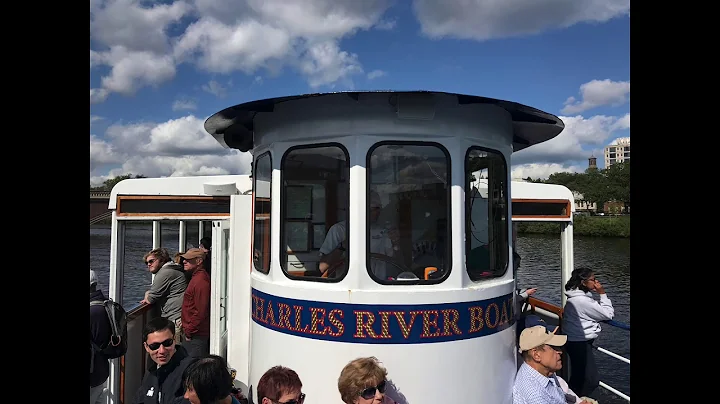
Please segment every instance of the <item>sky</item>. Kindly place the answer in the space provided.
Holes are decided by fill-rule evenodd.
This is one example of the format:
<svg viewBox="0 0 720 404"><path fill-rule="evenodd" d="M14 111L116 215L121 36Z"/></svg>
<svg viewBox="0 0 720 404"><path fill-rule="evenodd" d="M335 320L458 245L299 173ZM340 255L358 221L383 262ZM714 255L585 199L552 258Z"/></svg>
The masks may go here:
<svg viewBox="0 0 720 404"><path fill-rule="evenodd" d="M203 128L204 119L224 108L252 100L313 92L356 90L433 90L485 96L522 103L559 116L566 123L563 132L552 140L513 154L512 178L545 178L556 171L583 172L594 153L603 168L603 147L618 137L630 137L629 0L164 0L90 0L90 185L127 173L149 177L234 174L249 174L251 154L223 148Z"/></svg>

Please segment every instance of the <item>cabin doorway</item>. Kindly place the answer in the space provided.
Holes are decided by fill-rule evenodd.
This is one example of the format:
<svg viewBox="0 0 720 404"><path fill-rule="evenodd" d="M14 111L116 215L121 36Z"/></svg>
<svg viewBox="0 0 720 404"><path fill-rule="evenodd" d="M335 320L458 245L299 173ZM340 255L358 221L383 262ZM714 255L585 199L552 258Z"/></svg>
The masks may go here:
<svg viewBox="0 0 720 404"><path fill-rule="evenodd" d="M211 262L211 316L210 321L211 325L210 336L210 353L215 354L227 359L228 329L227 325L228 277L230 238L230 225L229 220L218 220L212 222L212 247Z"/></svg>

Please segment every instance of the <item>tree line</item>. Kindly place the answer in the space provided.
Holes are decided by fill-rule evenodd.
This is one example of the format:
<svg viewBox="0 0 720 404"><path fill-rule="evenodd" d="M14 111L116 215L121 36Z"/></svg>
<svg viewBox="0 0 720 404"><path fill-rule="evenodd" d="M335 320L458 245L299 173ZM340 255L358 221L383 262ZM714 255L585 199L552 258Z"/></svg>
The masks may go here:
<svg viewBox="0 0 720 404"><path fill-rule="evenodd" d="M126 179L137 178L147 178L146 176L140 175L127 174L125 175L117 176L108 180L104 181L102 185L96 186L90 186L90 191L106 192L110 192L115 185L121 181Z"/></svg>
<svg viewBox="0 0 720 404"><path fill-rule="evenodd" d="M546 180L527 178L523 180L531 182L563 185L572 191L582 194L584 202L595 203L600 210L606 202L619 202L624 204L626 213L630 203L630 162L621 162L604 169L589 168L583 173L576 173L560 172L551 174Z"/></svg>

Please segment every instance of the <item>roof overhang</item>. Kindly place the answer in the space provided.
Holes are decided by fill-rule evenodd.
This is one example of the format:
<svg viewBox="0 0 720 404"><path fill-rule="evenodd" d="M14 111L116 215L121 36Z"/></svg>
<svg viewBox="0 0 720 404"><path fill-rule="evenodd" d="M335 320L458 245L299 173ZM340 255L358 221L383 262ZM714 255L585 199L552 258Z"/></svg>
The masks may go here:
<svg viewBox="0 0 720 404"><path fill-rule="evenodd" d="M421 91L371 91L353 92L346 92L318 93L265 99L239 104L225 109L216 113L207 119L204 125L206 131L214 137L223 147L237 149L244 152L254 149L254 118L257 113L272 113L277 105L282 103L318 97L327 97L343 94L357 101L364 94L386 94L390 96L403 94L448 95L456 97L458 105L477 104L493 104L505 109L511 116L513 128L513 151L516 152L528 147L551 139L558 135L565 128L562 120L556 116L528 106L513 102L478 96L443 92Z"/></svg>

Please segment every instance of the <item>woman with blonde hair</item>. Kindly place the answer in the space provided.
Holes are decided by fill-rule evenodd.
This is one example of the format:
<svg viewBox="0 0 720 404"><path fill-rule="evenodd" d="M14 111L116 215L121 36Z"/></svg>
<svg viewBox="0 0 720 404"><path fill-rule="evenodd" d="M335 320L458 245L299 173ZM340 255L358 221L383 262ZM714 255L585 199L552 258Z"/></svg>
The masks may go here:
<svg viewBox="0 0 720 404"><path fill-rule="evenodd" d="M348 363L342 370L338 380L338 389L344 403L349 404L396 404L396 402L389 397L385 395L387 380L387 371L375 357L366 357L356 359Z"/></svg>

